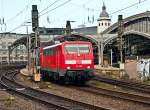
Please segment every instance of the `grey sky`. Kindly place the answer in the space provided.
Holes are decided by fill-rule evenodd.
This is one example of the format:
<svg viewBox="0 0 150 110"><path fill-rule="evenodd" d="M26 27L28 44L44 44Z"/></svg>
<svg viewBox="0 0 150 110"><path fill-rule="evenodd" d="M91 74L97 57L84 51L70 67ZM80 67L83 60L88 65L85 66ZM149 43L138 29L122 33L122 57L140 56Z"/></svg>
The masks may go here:
<svg viewBox="0 0 150 110"><path fill-rule="evenodd" d="M13 32L21 33L25 33L26 32L26 28L25 26L21 26L25 21L29 19L31 20L31 9L32 5L38 5L38 8L39 12L40 12L48 6L56 1L59 1L40 14L39 23L40 26L51 27L65 27L65 24L66 20L73 20L77 22L72 23L72 28L78 27L78 25L84 24L88 26L95 25L96 25L96 21L101 11L101 7L102 7L104 1L107 8L107 12L110 14L118 10L122 9L140 1L146 1L137 5L122 11L112 14L111 17L113 23L117 21L117 17L119 14L123 14L124 19L125 18L132 15L150 10L149 8L150 4L150 0L0 0L0 17L1 21L4 17L6 25L7 25L7 30L5 31L9 32L13 30ZM87 23L88 17L88 15L91 21L93 15L95 19L95 21L93 24ZM66 4L48 13L44 14L46 12L53 9L58 6L64 3L64 2L68 2ZM1 24L0 27L4 30L0 31L0 32L4 31L5 26ZM29 32L31 32L31 28L29 28ZM14 28L19 27L18 30ZM49 18L49 21L46 19Z"/></svg>

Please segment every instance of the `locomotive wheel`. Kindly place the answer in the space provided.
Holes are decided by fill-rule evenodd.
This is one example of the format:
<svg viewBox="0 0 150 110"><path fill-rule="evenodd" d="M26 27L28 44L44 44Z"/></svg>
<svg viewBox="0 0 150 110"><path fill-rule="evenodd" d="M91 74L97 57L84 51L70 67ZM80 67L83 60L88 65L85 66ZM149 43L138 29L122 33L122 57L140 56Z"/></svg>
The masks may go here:
<svg viewBox="0 0 150 110"><path fill-rule="evenodd" d="M55 82L58 83L60 78L59 79L59 74L56 73L55 72L53 77Z"/></svg>
<svg viewBox="0 0 150 110"><path fill-rule="evenodd" d="M85 80L80 80L80 84L79 82L80 86L84 86L86 82Z"/></svg>
<svg viewBox="0 0 150 110"><path fill-rule="evenodd" d="M66 75L65 74L64 79L65 84L69 84L70 81L68 76Z"/></svg>
<svg viewBox="0 0 150 110"><path fill-rule="evenodd" d="M42 75L42 79L45 80L46 80L47 76L46 78L46 74L45 71L41 71Z"/></svg>
<svg viewBox="0 0 150 110"><path fill-rule="evenodd" d="M86 82L87 81L83 78L85 77L79 76L78 77L77 84L81 86L84 86Z"/></svg>
<svg viewBox="0 0 150 110"><path fill-rule="evenodd" d="M49 72L48 73L47 75L48 79L47 77L48 80L53 81L53 73Z"/></svg>

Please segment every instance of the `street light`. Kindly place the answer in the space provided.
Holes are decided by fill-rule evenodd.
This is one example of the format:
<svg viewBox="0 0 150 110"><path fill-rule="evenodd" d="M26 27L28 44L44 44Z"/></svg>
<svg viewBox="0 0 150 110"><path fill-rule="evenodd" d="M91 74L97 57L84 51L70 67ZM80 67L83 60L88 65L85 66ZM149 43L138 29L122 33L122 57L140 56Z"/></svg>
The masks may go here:
<svg viewBox="0 0 150 110"><path fill-rule="evenodd" d="M30 54L31 40L30 35L28 33L28 26L31 26L31 22L29 21L25 22L24 22L23 26L26 26L27 40L27 44L26 44L28 56L28 64L27 62L28 69L28 73L30 71L30 67L31 61L30 62L31 57L30 59Z"/></svg>
<svg viewBox="0 0 150 110"><path fill-rule="evenodd" d="M100 63L103 68L103 56L104 46L103 42L104 43L103 39L103 35L104 34L100 33L100 56L99 56L101 60L101 63Z"/></svg>

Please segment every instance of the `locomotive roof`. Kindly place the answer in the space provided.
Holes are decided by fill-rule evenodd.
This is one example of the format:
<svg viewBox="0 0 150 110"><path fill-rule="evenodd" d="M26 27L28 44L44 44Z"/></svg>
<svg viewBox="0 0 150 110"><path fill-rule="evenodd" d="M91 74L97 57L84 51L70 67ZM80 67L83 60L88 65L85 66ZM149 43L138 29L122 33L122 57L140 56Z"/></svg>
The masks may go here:
<svg viewBox="0 0 150 110"><path fill-rule="evenodd" d="M79 42L82 43L88 43L90 42L81 41L78 41L74 42L66 42L60 43L53 45L42 48L45 49L56 47L65 43L70 43L68 44L73 43Z"/></svg>
<svg viewBox="0 0 150 110"><path fill-rule="evenodd" d="M42 48L45 49L52 48L57 46L62 45L62 43L58 43L60 44L57 44L49 46Z"/></svg>

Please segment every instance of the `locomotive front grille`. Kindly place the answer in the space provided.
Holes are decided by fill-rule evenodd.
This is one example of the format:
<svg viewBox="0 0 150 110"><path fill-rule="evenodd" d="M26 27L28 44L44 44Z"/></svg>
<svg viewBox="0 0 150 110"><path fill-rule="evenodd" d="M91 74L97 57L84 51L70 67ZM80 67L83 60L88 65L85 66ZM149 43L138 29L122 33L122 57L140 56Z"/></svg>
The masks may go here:
<svg viewBox="0 0 150 110"><path fill-rule="evenodd" d="M66 72L66 76L70 78L77 79L87 79L87 80L92 78L94 76L93 71L77 70L67 70Z"/></svg>

